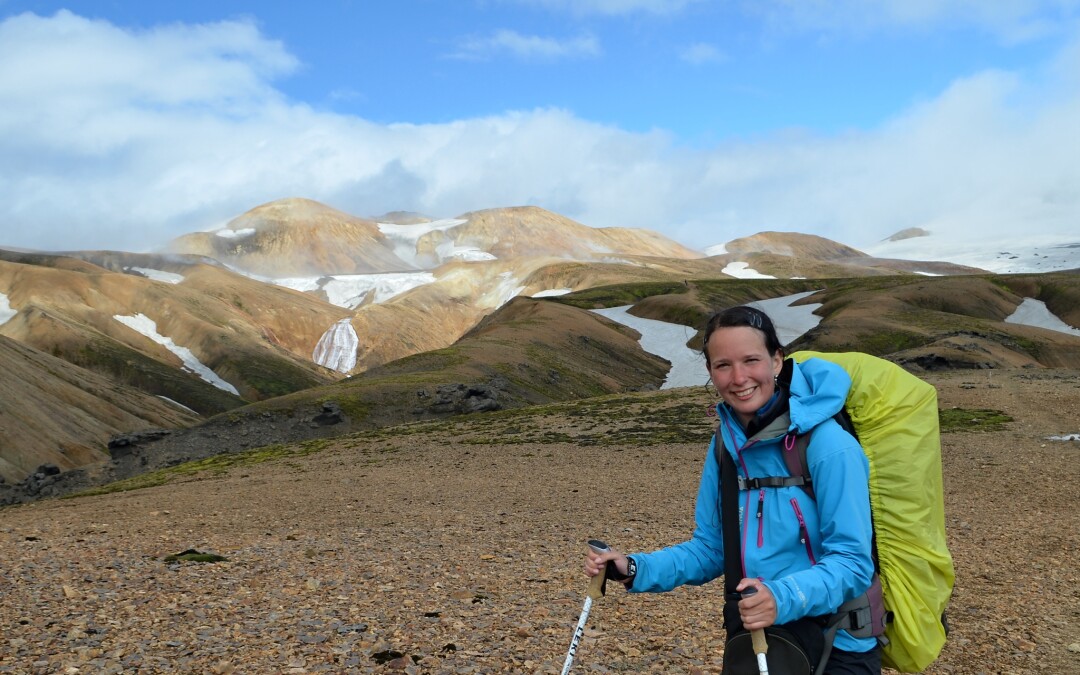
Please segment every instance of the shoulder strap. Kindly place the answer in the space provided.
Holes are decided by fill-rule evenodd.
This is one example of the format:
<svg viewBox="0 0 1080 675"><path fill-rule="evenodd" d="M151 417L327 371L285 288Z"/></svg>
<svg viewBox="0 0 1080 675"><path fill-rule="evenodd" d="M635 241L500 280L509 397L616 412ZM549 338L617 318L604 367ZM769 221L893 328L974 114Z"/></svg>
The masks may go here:
<svg viewBox="0 0 1080 675"><path fill-rule="evenodd" d="M802 434L791 432L783 439L783 457L790 476L800 478L802 482L798 486L812 499L816 500L807 457L807 452L812 431Z"/></svg>
<svg viewBox="0 0 1080 675"><path fill-rule="evenodd" d="M807 457L807 452L810 440L811 431L803 434L796 434L792 431L785 437L783 457L790 476L795 477L793 481L801 477L802 482L789 482L784 485L798 485L812 499L816 499ZM846 431L858 440L854 425L846 408L842 409L832 417Z"/></svg>
<svg viewBox="0 0 1080 675"><path fill-rule="evenodd" d="M721 518L725 565L725 588L724 625L730 636L743 628L737 605L740 598L736 588L742 577L742 562L739 519L738 514L738 478L736 466L722 439L719 429L714 438L714 445L720 472L719 502Z"/></svg>

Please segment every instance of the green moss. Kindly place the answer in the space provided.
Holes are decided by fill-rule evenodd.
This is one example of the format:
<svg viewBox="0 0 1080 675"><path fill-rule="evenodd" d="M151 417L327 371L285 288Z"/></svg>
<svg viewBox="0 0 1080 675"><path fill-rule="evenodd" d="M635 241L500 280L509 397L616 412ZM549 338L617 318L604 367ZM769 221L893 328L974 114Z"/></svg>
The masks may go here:
<svg viewBox="0 0 1080 675"><path fill-rule="evenodd" d="M919 334L903 331L883 331L875 333L858 335L857 350L866 352L876 356L883 356L897 352L922 346L931 342L932 338Z"/></svg>
<svg viewBox="0 0 1080 675"><path fill-rule="evenodd" d="M163 485L180 478L206 473L216 476L224 474L233 467L248 466L285 458L303 456L323 450L332 443L332 439L317 439L290 446L272 445L235 453L225 453L146 473L68 496L73 497L100 495L135 490Z"/></svg>
<svg viewBox="0 0 1080 675"><path fill-rule="evenodd" d="M286 358L263 352L252 353L248 352L234 357L215 365L215 370L226 379L242 383L256 391L261 399L273 398L319 385L324 382L311 371Z"/></svg>
<svg viewBox="0 0 1080 675"><path fill-rule="evenodd" d="M1007 424L1013 421L1013 418L1001 411L986 409L973 409L952 408L939 410L940 429L942 433L955 432L988 432L1005 430Z"/></svg>
<svg viewBox="0 0 1080 675"><path fill-rule="evenodd" d="M679 282L641 282L643 283L620 284L596 287L557 297L552 300L584 309L591 309L603 307L614 307L633 304L644 298L653 296L685 293L689 290L686 284Z"/></svg>

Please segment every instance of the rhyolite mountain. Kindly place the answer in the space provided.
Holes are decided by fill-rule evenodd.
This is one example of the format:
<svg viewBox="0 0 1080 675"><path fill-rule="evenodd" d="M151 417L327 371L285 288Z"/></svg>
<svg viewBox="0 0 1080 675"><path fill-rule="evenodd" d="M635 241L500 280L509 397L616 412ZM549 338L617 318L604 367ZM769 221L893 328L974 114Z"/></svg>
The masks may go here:
<svg viewBox="0 0 1080 675"><path fill-rule="evenodd" d="M90 251L58 253L0 252L0 290L10 308L0 332L9 342L0 354L6 396L28 398L20 386L27 384L57 405L4 407L0 435L3 476L10 485L46 463L65 469L103 462L109 438L128 433L123 451L126 473L198 456L439 416L535 404L659 386L666 369L663 361L640 350L634 332L586 310L632 304L637 315L696 326L717 306L816 290L823 322L800 340L801 347L865 350L917 367L1076 367L1080 362L1076 337L1003 322L1026 296L1040 299L1064 320L1080 325L1077 273L999 276L945 262L877 259L844 245L808 234L767 232L730 242L709 257L646 230L592 228L536 207L489 209L442 220L404 212L363 219L308 200L287 199L257 207L217 231L185 234L157 253ZM57 430L32 449L25 432L51 425ZM736 279L734 262L776 279ZM172 434L138 437L138 431L176 429ZM87 407L86 399L110 401L99 410ZM104 422L85 424L87 414Z"/></svg>

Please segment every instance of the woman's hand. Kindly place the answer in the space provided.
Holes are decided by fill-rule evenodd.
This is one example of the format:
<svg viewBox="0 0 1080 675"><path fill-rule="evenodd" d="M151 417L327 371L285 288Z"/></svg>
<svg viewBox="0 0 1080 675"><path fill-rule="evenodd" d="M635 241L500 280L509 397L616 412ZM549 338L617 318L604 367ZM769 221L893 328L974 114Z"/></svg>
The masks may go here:
<svg viewBox="0 0 1080 675"><path fill-rule="evenodd" d="M757 592L740 600L738 604L740 613L740 618L747 630L753 630L765 628L774 624L777 616L777 611L775 599L768 587L758 579L743 578L735 589L741 593L749 588L756 588Z"/></svg>
<svg viewBox="0 0 1080 675"><path fill-rule="evenodd" d="M586 574L591 577L604 573L608 561L613 561L620 574L627 575L627 559L626 555L614 549L609 549L607 552L600 554L590 549L586 554L585 569Z"/></svg>

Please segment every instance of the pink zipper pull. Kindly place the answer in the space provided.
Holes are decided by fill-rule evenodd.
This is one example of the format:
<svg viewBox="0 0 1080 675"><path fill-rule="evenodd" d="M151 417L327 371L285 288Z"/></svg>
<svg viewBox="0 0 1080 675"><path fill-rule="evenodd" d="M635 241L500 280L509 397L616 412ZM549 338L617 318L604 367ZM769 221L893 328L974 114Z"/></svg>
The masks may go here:
<svg viewBox="0 0 1080 675"><path fill-rule="evenodd" d="M792 505L799 524L799 534L800 542L804 544L809 558L812 564L816 564L816 562L809 537L808 529L806 525L805 520L796 498L792 498L790 501Z"/></svg>

